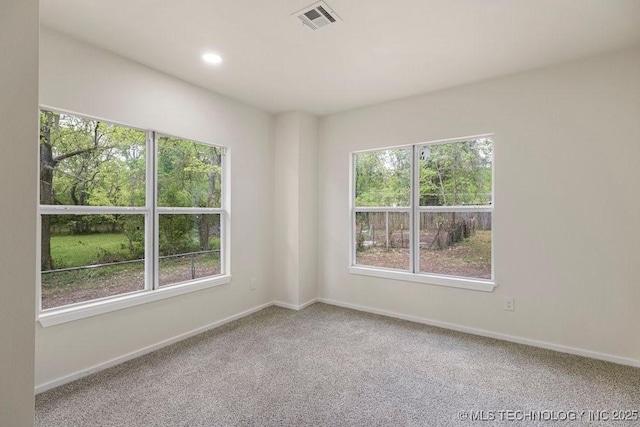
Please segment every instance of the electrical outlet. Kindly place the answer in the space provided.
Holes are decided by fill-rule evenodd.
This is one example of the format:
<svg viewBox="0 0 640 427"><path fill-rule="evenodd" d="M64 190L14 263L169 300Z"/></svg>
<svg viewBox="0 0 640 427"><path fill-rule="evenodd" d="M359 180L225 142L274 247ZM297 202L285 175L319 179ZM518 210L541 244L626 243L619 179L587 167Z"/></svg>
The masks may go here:
<svg viewBox="0 0 640 427"><path fill-rule="evenodd" d="M514 298L512 297L505 297L504 300L504 310L509 311L514 311Z"/></svg>
<svg viewBox="0 0 640 427"><path fill-rule="evenodd" d="M256 290L257 286L257 280L256 278L252 278L250 281L250 290Z"/></svg>

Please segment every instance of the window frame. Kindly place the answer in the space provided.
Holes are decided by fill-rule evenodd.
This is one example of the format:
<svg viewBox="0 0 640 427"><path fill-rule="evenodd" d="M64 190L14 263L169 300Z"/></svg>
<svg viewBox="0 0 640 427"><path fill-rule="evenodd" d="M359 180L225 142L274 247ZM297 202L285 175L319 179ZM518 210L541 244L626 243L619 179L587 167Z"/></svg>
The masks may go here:
<svg viewBox="0 0 640 427"><path fill-rule="evenodd" d="M145 205L136 207L120 206L109 206L41 205L39 178L37 194L37 247L36 266L37 270L36 291L36 320L45 327L106 313L225 284L231 282L230 237L231 211L230 206L230 160L229 149L224 146L189 138L174 136L170 133L147 129L68 110L41 104L38 111L47 110L62 114L75 115L86 119L95 120L140 131L145 133ZM132 214L145 216L145 256L144 260L145 284L144 289L46 309L42 309L41 239L42 215L54 215ZM179 207L158 207L157 173L158 151L157 137L162 136L191 141L195 143L219 148L221 152L221 191L219 208ZM167 285L161 287L159 283L159 214L220 214L220 274Z"/></svg>
<svg viewBox="0 0 640 427"><path fill-rule="evenodd" d="M488 292L492 292L497 285L495 279L495 235L494 230L495 206L495 154L496 138L493 133L415 143L354 151L350 153L349 168L349 181L350 185L349 198L350 221L349 232L349 265L348 270L352 274L389 279ZM420 214L424 212L490 212L492 216L491 239L491 279L469 278L424 272L420 272L419 223ZM449 144L483 138L490 138L492 142L492 170L491 205L427 206L420 206L420 175L418 167L420 160L420 148L433 145ZM355 207L356 195L355 169L356 163L356 154L404 148L411 148L412 152L411 173L410 206L401 208L391 207ZM410 265L408 270L362 265L356 263L357 244L356 239L356 214L360 212L393 212L409 212L410 239L409 246Z"/></svg>

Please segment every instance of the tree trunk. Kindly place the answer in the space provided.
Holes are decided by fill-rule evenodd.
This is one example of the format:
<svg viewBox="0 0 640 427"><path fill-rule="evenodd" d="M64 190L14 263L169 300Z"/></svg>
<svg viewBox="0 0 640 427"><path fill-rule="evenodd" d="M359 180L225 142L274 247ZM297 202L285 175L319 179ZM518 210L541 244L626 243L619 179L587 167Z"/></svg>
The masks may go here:
<svg viewBox="0 0 640 427"><path fill-rule="evenodd" d="M41 236L41 270L54 270L54 264L51 255L51 248L50 244L51 236L50 234L51 224L50 222L51 218L49 215L43 215L41 221L42 225Z"/></svg>
<svg viewBox="0 0 640 427"><path fill-rule="evenodd" d="M94 131L94 146L80 149L53 157L53 143L51 134L51 130L59 125L59 116L54 113L48 111L43 113L45 117L43 122L41 122L40 137L40 205L51 205L55 204L53 189L54 170L59 163L69 158L96 150L100 140L100 136L98 130L99 122L97 122ZM54 263L51 254L51 215L42 215L41 246L41 268L44 270L50 270L54 269Z"/></svg>
<svg viewBox="0 0 640 427"><path fill-rule="evenodd" d="M203 214L200 218L199 225L199 247L201 251L205 251L209 249L209 237L210 231L209 216Z"/></svg>
<svg viewBox="0 0 640 427"><path fill-rule="evenodd" d="M200 251L209 250L209 239L212 225L213 226L213 216L203 214L200 219L199 226L199 241ZM209 183L208 206L218 207L220 205L220 201L216 191L216 185L218 180L216 172L209 173ZM218 167L221 163L221 159L219 155L215 154L211 160L211 164Z"/></svg>
<svg viewBox="0 0 640 427"><path fill-rule="evenodd" d="M443 200L442 201L445 206L447 205L447 200L444 186L443 181L442 172L441 174L440 168L438 163L436 163L436 170L438 174L439 182L442 196Z"/></svg>
<svg viewBox="0 0 640 427"><path fill-rule="evenodd" d="M46 121L42 126L40 138L40 204L45 205L53 204L53 192L52 187L55 162L53 158L53 154L51 142L51 129L54 119L52 114L47 114ZM41 266L42 270L50 270L54 269L54 264L51 255L51 216L47 215L42 215L41 221L42 225L41 236Z"/></svg>

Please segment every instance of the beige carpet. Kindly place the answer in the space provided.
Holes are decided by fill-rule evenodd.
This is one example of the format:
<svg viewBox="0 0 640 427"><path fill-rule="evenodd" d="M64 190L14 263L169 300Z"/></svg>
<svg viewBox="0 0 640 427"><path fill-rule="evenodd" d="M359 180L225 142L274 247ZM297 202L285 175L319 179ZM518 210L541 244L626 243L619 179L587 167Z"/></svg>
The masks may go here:
<svg viewBox="0 0 640 427"><path fill-rule="evenodd" d="M322 425L333 426L420 426L493 425L502 419L508 425L519 425L506 419L551 418L583 417L565 425L584 425L589 418L599 414L588 411L640 410L640 369L632 368L354 311L318 303L299 312L273 307L227 325L110 369L39 395L36 399L36 426L288 426ZM493 421L462 422L467 415ZM615 422L611 425L640 425L636 423ZM537 424L560 425L555 422Z"/></svg>

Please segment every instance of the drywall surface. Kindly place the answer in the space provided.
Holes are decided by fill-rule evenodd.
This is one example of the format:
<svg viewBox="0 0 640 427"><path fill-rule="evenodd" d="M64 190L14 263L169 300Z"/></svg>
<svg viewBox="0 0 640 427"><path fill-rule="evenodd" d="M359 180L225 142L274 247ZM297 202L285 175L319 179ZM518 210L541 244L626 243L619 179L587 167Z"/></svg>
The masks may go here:
<svg viewBox="0 0 640 427"><path fill-rule="evenodd" d="M34 344L36 241L36 224L38 137L37 103L38 99L38 46L39 4L38 0L9 0L0 2L0 145L2 149L0 160L0 200L2 220L0 224L0 288L2 292L0 299L0 426L33 426L34 414Z"/></svg>
<svg viewBox="0 0 640 427"><path fill-rule="evenodd" d="M317 160L318 117L300 112L279 113L276 117L275 146L275 210L274 267L274 296L276 301L297 306L305 303L317 297Z"/></svg>
<svg viewBox="0 0 640 427"><path fill-rule="evenodd" d="M274 255L274 300L298 306L299 268L299 231L298 222L299 160L299 126L297 113L284 113L276 116L275 135L275 161L277 165L274 172L274 188L275 216L273 249Z"/></svg>
<svg viewBox="0 0 640 427"><path fill-rule="evenodd" d="M216 322L272 300L273 224L273 135L274 119L272 115L194 86L44 28L41 37L40 62L40 104L196 140L228 146L231 165L231 283L213 288L47 328L36 325L36 385L43 385ZM257 290L250 291L250 278L257 278Z"/></svg>
<svg viewBox="0 0 640 427"><path fill-rule="evenodd" d="M299 118L299 190L298 213L300 262L299 269L299 304L305 304L317 297L317 231L318 207L317 203L318 197L318 160L317 156L318 128L319 121L317 117L306 113L300 113Z"/></svg>
<svg viewBox="0 0 640 427"><path fill-rule="evenodd" d="M640 199L638 195L640 176L640 49L632 49L548 68L329 116L321 120L319 151L319 296L352 304L635 360L640 360L640 284L637 268L640 257ZM349 153L353 151L495 132L495 209L494 220L495 276L498 287L489 293L349 274ZM503 311L503 297L515 297L515 312Z"/></svg>

